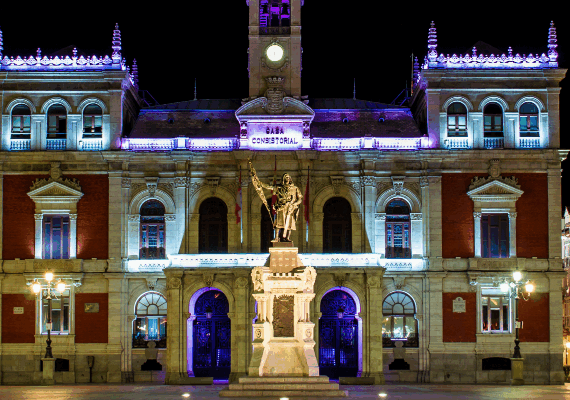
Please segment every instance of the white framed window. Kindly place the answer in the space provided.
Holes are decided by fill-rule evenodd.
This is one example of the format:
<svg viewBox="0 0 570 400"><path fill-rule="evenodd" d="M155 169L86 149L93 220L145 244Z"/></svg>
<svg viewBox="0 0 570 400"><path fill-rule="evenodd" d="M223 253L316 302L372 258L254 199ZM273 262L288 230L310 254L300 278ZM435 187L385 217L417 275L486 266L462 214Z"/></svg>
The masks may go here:
<svg viewBox="0 0 570 400"><path fill-rule="evenodd" d="M478 333L487 334L510 334L513 332L514 320L514 303L509 297L507 293L502 292L500 288L495 286L491 283L483 283L478 292L478 329Z"/></svg>
<svg viewBox="0 0 570 400"><path fill-rule="evenodd" d="M69 289L60 294L59 291L55 297L52 293L51 306L51 334L69 334L70 330L71 315L70 298L70 291ZM46 298L47 291L42 289L41 307L40 320L41 334L47 334L49 315L49 299Z"/></svg>

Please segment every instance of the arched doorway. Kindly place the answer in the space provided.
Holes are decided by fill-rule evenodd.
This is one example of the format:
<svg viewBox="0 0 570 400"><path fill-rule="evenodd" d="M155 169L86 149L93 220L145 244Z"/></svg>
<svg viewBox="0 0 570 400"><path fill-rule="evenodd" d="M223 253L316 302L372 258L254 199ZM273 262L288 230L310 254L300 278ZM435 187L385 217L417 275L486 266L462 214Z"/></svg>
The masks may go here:
<svg viewBox="0 0 570 400"><path fill-rule="evenodd" d="M320 310L322 315L319 321L319 366L321 375L326 375L331 379L337 379L341 377L357 377L359 360L358 353L358 321L356 317L357 310L355 302L349 294L341 290L332 290L324 295L321 301Z"/></svg>
<svg viewBox="0 0 570 400"><path fill-rule="evenodd" d="M210 253L228 253L228 235L227 206L220 198L211 197L203 201L199 209L199 254Z"/></svg>
<svg viewBox="0 0 570 400"><path fill-rule="evenodd" d="M352 231L351 208L350 204L346 199L339 197L333 197L326 202L323 208L323 253L352 253Z"/></svg>
<svg viewBox="0 0 570 400"><path fill-rule="evenodd" d="M225 295L219 290L213 289L205 292L197 299L194 313L196 317L193 324L193 372L195 377L213 377L217 379L228 379L231 369L231 322L227 315L229 311L229 304Z"/></svg>

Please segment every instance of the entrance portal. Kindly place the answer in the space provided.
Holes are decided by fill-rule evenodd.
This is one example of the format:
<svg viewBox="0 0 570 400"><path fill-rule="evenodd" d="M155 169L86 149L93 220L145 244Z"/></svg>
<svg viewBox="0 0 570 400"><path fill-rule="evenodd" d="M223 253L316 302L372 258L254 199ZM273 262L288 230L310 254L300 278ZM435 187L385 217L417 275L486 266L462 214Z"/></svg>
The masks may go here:
<svg viewBox="0 0 570 400"><path fill-rule="evenodd" d="M229 311L229 305L226 296L220 291L215 289L207 291L200 296L196 302L195 309L196 318L193 324L193 372L196 377L213 377L216 379L228 379L231 369L231 322L227 315Z"/></svg>
<svg viewBox="0 0 570 400"><path fill-rule="evenodd" d="M358 372L358 322L356 318L356 304L349 294L341 290L332 290L322 297L320 309L322 315L319 322L319 366L321 375L326 375L331 379L337 379L341 377L356 377Z"/></svg>

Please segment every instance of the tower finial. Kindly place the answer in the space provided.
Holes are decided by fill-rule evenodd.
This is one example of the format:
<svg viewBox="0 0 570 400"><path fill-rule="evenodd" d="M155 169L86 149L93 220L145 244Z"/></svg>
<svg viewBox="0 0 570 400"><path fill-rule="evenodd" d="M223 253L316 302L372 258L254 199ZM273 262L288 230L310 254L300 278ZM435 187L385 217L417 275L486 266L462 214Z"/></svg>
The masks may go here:
<svg viewBox="0 0 570 400"><path fill-rule="evenodd" d="M138 72L138 68L136 59L133 59L132 74L133 79L134 87L138 89L139 84Z"/></svg>
<svg viewBox="0 0 570 400"><path fill-rule="evenodd" d="M557 61L558 54L556 50L557 46L557 39L556 28L553 22L554 21L551 21L549 30L548 43L548 53L549 61L552 63Z"/></svg>
<svg viewBox="0 0 570 400"><path fill-rule="evenodd" d="M0 59L2 58L3 46L3 38L2 31L0 28Z"/></svg>
<svg viewBox="0 0 570 400"><path fill-rule="evenodd" d="M118 23L116 23L115 28L113 32L112 49L113 49L112 58L113 64L120 64L122 59L121 52L122 47L121 46L121 33L119 29Z"/></svg>
<svg viewBox="0 0 570 400"><path fill-rule="evenodd" d="M353 100L356 100L356 80L354 77L353 93Z"/></svg>
<svg viewBox="0 0 570 400"><path fill-rule="evenodd" d="M432 21L430 27L428 35L428 58L430 62L435 62L437 58L437 32L436 30L434 21Z"/></svg>
<svg viewBox="0 0 570 400"><path fill-rule="evenodd" d="M197 85L196 87L197 82L197 78L195 78L194 96L194 101L198 100L197 99Z"/></svg>

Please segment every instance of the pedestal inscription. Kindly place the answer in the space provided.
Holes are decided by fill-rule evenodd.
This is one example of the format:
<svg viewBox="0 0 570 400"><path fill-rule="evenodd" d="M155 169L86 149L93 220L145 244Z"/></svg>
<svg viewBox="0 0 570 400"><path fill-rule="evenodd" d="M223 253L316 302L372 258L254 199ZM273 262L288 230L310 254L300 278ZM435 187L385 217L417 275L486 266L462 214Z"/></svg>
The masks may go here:
<svg viewBox="0 0 570 400"><path fill-rule="evenodd" d="M273 323L274 337L294 337L294 296L290 295L275 298L273 306Z"/></svg>

